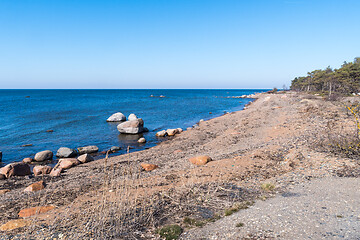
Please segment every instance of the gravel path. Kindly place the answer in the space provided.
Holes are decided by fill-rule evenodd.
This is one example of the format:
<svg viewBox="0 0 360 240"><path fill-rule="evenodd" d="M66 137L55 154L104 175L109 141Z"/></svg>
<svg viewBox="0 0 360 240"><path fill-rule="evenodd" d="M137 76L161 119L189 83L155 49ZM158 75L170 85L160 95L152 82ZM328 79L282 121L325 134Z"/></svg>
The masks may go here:
<svg viewBox="0 0 360 240"><path fill-rule="evenodd" d="M265 201L258 201L252 206L246 210L242 210L230 216L213 223L209 224L202 228L191 230L182 234L182 239L360 239L360 178L341 178L331 177L327 178L316 179L294 186L286 192L278 195L275 197ZM243 223L243 227L236 227L238 223Z"/></svg>

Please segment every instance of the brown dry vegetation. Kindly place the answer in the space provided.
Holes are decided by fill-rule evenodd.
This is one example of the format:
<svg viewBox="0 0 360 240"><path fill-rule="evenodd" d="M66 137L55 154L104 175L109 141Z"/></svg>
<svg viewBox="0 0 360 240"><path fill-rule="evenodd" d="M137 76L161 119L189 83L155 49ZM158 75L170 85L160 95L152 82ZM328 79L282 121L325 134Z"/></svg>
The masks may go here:
<svg viewBox="0 0 360 240"><path fill-rule="evenodd" d="M165 225L176 224L185 229L202 225L226 215L226 210L233 209L257 198L264 199L294 182L330 173L334 174L348 171L352 173L360 167L357 161L329 154L329 145L333 141L329 134L350 132L354 129L352 116L348 114L342 103L325 101L318 97L311 95L306 96L290 92L277 94L263 94L245 110L200 123L198 127L182 133L148 150L126 154L81 165L68 170L63 176L54 178L46 177L23 178L19 177L3 181L1 189L10 188L10 192L0 196L1 224L16 218L19 211L24 208L48 205L56 206L55 210L30 218L34 224L28 227L3 233L2 239L19 238L50 239L54 238L69 239L152 239L160 238L156 230ZM24 193L23 189L30 184L43 179L48 184L44 190L34 193ZM203 166L194 166L187 159L199 155L209 155L214 160ZM141 162L156 164L160 167L150 172L140 171ZM270 182L277 187L272 191L264 190L261 186Z"/></svg>

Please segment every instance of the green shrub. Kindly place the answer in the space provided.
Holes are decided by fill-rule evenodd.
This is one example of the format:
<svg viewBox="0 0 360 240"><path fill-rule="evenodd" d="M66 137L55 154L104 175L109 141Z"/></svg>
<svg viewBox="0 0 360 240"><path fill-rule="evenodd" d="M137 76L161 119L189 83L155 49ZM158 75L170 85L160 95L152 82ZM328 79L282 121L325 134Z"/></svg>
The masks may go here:
<svg viewBox="0 0 360 240"><path fill-rule="evenodd" d="M165 226L158 230L157 232L159 235L167 240L173 240L178 239L182 232L183 231L181 227L177 225L167 225L169 226Z"/></svg>

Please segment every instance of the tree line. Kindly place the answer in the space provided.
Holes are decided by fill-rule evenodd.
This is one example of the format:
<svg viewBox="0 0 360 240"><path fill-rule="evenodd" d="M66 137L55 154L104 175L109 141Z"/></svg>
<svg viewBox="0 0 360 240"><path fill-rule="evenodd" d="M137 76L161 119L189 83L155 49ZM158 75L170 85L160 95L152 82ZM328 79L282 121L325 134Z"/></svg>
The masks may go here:
<svg viewBox="0 0 360 240"><path fill-rule="evenodd" d="M301 77L297 77L292 80L291 86L291 90L300 91L320 92L331 96L333 93L344 94L360 93L360 57L356 57L353 62L344 62L342 66L338 69L334 69L330 68L330 66L323 70L316 70L307 73L307 76Z"/></svg>

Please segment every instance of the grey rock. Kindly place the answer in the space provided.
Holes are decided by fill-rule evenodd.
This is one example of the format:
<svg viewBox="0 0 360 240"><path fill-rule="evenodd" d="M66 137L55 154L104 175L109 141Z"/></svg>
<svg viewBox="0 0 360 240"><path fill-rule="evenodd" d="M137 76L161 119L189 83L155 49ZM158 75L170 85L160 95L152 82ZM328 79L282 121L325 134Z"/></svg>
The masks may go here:
<svg viewBox="0 0 360 240"><path fill-rule="evenodd" d="M120 133L131 134L138 134L143 132L144 130L143 125L144 123L142 119L140 117L139 119L128 121L122 123L117 126L117 128Z"/></svg>
<svg viewBox="0 0 360 240"><path fill-rule="evenodd" d="M116 146L112 146L110 149L110 152L116 152L122 149L121 148L121 147Z"/></svg>
<svg viewBox="0 0 360 240"><path fill-rule="evenodd" d="M130 121L138 119L136 115L132 113L132 115L131 113L128 117L128 121Z"/></svg>
<svg viewBox="0 0 360 240"><path fill-rule="evenodd" d="M81 147L77 148L78 151L80 155L87 153L94 153L99 151L99 148L96 146L84 146L86 147Z"/></svg>
<svg viewBox="0 0 360 240"><path fill-rule="evenodd" d="M94 160L94 159L91 155L87 154L82 154L84 155L81 155L76 159L82 163L84 163L89 162Z"/></svg>
<svg viewBox="0 0 360 240"><path fill-rule="evenodd" d="M42 151L35 154L34 160L38 162L46 161L47 160L51 160L53 157L53 153L49 150L44 150L46 151Z"/></svg>
<svg viewBox="0 0 360 240"><path fill-rule="evenodd" d="M115 122L126 121L126 117L123 113L119 112L116 113L110 116L107 120L107 122Z"/></svg>
<svg viewBox="0 0 360 240"><path fill-rule="evenodd" d="M74 149L69 148L65 147L60 147L57 152L56 155L56 157L61 158L68 158L75 157L77 155L77 151Z"/></svg>

